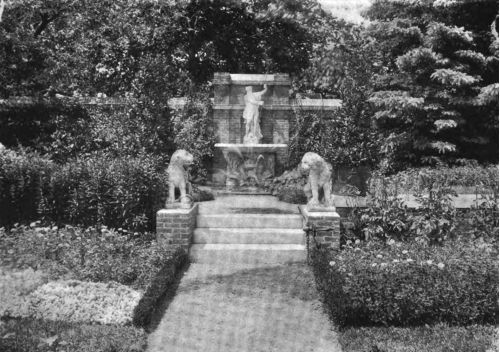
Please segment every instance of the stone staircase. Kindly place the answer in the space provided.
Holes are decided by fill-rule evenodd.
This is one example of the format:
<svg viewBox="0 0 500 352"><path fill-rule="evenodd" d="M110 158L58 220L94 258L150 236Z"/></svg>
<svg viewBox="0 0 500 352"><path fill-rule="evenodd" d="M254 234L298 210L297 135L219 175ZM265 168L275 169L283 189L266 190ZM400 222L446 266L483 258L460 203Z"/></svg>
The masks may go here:
<svg viewBox="0 0 500 352"><path fill-rule="evenodd" d="M274 197L266 196L240 196L218 197L216 201L200 203L193 243L190 249L191 260L196 263L217 264L241 263L264 264L274 264L294 262L302 262L306 260L305 237L302 227L302 218L296 206L279 202Z"/></svg>

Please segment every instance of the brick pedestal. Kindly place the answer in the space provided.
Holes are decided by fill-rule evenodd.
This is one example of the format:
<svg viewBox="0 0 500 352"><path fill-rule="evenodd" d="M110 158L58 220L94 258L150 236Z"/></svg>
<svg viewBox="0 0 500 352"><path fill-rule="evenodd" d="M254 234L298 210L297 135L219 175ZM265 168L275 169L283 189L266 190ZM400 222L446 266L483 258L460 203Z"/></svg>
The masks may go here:
<svg viewBox="0 0 500 352"><path fill-rule="evenodd" d="M340 249L340 215L336 212L331 211L311 212L307 211L306 206L300 206L300 210L303 216L305 228L314 229L316 230L311 232L314 236L310 245L314 243L322 247L327 247L335 249Z"/></svg>
<svg viewBox="0 0 500 352"><path fill-rule="evenodd" d="M157 240L159 244L172 247L180 247L187 251L188 251L191 244L194 230L196 226L196 218L198 211L198 206L196 203L191 209L162 209L157 212L156 221L156 228Z"/></svg>

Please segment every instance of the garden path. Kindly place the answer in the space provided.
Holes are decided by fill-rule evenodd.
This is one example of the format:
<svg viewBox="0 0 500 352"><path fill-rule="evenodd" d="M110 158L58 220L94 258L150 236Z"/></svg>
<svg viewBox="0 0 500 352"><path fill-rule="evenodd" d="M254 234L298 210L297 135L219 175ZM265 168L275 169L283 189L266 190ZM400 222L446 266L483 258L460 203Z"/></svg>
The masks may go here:
<svg viewBox="0 0 500 352"><path fill-rule="evenodd" d="M183 277L177 291L158 327L149 337L148 352L202 351L207 352L232 352L236 351L267 352L273 351L280 352L341 352L336 333L331 328L331 324L319 301L312 273L306 263L282 264L275 265L267 264L208 264L192 263Z"/></svg>

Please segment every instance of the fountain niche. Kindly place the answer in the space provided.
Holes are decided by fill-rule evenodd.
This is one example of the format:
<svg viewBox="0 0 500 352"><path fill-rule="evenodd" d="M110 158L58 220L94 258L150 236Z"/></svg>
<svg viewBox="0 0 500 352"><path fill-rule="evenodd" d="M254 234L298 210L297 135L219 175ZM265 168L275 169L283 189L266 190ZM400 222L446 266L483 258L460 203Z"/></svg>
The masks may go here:
<svg viewBox="0 0 500 352"><path fill-rule="evenodd" d="M265 180L281 174L286 163L290 130L290 124L294 117L293 109L298 108L308 110L315 109L331 110L341 105L339 100L322 100L318 101L313 99L304 100L299 103L289 98L291 82L288 74L243 74L215 73L213 82L214 92L213 117L217 140L213 166L211 173L211 184L235 191L254 191L260 189Z"/></svg>

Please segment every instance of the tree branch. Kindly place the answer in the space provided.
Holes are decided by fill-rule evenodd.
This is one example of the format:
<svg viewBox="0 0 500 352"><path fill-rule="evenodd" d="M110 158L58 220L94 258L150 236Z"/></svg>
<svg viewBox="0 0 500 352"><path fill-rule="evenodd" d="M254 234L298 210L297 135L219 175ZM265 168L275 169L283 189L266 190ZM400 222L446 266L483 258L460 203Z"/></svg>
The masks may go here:
<svg viewBox="0 0 500 352"><path fill-rule="evenodd" d="M41 21L39 25L37 27L34 33L34 37L36 38L37 37L46 29L49 24L59 17L60 13L59 11L52 16L46 15L48 14L42 14L41 17Z"/></svg>

